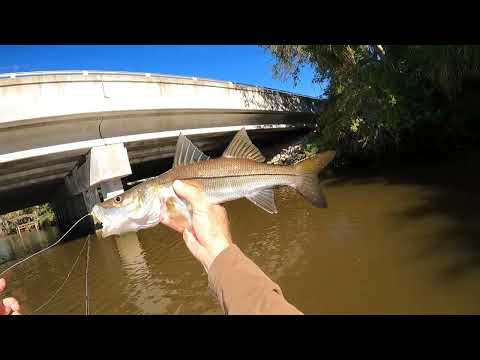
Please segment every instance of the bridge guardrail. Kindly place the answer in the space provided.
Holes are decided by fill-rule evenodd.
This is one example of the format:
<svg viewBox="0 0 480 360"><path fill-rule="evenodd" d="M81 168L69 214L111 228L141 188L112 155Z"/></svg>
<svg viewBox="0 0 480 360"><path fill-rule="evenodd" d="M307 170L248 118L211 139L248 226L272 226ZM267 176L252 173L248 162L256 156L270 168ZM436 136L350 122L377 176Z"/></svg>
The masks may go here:
<svg viewBox="0 0 480 360"><path fill-rule="evenodd" d="M153 77L172 78L188 80L216 82L218 83L242 86L266 90L279 93L307 98L314 100L320 100L319 98L292 92L255 85L245 83L211 79L198 77L174 75L156 73L138 72L109 71L89 70L67 70L61 71L42 71L24 72L4 73L0 73L0 80L5 79L11 79L19 77L36 76L61 75L89 75L93 74L98 75L125 75L138 76Z"/></svg>

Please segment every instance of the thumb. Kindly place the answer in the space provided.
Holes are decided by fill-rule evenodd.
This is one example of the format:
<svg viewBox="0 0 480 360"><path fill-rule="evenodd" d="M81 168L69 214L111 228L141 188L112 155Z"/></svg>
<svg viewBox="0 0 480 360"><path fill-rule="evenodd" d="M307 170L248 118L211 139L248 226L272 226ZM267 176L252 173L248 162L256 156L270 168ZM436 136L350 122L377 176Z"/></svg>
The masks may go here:
<svg viewBox="0 0 480 360"><path fill-rule="evenodd" d="M175 192L179 197L184 199L188 201L192 206L194 210L197 209L197 210L206 206L206 198L202 188L201 184L192 182L193 183L175 180L173 184L173 188Z"/></svg>
<svg viewBox="0 0 480 360"><path fill-rule="evenodd" d="M0 279L0 292L2 292L6 287L6 283L5 279L1 278Z"/></svg>

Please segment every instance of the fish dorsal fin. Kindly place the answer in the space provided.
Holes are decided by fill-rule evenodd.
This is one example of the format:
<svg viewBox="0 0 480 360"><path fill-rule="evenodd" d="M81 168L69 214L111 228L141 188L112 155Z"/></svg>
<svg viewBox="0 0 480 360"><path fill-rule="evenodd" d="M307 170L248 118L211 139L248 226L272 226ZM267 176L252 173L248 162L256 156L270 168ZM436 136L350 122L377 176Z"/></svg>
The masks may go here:
<svg viewBox="0 0 480 360"><path fill-rule="evenodd" d="M241 158L253 160L259 162L265 162L265 157L261 153L259 149L252 143L246 132L245 128L242 128L235 136L227 148L224 152L222 156L230 158Z"/></svg>
<svg viewBox="0 0 480 360"><path fill-rule="evenodd" d="M181 165L185 165L200 161L208 160L210 157L206 155L191 142L187 137L180 133L176 146L176 150L174 158L173 167Z"/></svg>
<svg viewBox="0 0 480 360"><path fill-rule="evenodd" d="M275 203L273 189L269 187L268 189L260 190L246 196L246 198L264 210L271 214L275 214L278 213Z"/></svg>

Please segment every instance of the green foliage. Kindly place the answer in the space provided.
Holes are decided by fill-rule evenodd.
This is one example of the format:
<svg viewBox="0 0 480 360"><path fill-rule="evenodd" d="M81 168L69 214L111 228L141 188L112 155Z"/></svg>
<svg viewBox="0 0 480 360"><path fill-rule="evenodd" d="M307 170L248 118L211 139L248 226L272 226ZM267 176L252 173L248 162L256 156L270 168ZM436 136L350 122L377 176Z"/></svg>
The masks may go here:
<svg viewBox="0 0 480 360"><path fill-rule="evenodd" d="M45 204L35 206L11 212L0 216L0 233L7 234L16 233L16 226L30 221L33 219L30 217L24 217L24 215L31 215L34 217L38 217L41 227L47 225L51 225L55 223L55 216L53 210L49 204L45 202Z"/></svg>
<svg viewBox="0 0 480 360"><path fill-rule="evenodd" d="M475 142L478 136L472 129L477 127L476 86L480 80L480 46L391 46L369 45L273 45L265 47L277 58L273 70L275 77L286 78L290 77L295 81L299 80L300 69L308 63L315 69L315 82L327 82L326 95L326 104L318 118L319 130L316 137L312 139L312 148L335 148L345 156L362 157L376 156L408 149L430 146L460 145L466 141ZM426 141L425 136L431 137L433 141Z"/></svg>

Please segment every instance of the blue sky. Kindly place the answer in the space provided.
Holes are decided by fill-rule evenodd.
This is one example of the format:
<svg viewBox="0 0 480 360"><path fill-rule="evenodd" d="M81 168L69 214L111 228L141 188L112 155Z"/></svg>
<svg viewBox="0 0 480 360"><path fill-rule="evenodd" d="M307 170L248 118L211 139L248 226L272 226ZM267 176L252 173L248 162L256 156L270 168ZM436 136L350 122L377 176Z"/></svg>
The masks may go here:
<svg viewBox="0 0 480 360"><path fill-rule="evenodd" d="M274 88L317 97L324 92L320 85L312 83L313 73L311 68L304 68L301 75L301 82L295 87L292 81L277 80L273 78L271 68L274 62L272 56L266 51L258 46L232 45L164 45L152 46L134 45L130 46L96 45L81 46L77 45L55 46L46 45L26 46L14 46L0 45L0 73L33 71L64 70L98 70L144 72L200 77L244 83Z"/></svg>

